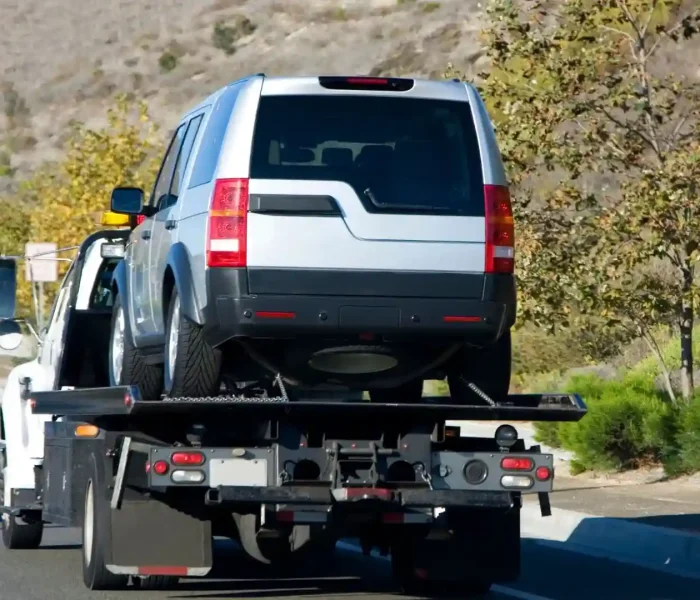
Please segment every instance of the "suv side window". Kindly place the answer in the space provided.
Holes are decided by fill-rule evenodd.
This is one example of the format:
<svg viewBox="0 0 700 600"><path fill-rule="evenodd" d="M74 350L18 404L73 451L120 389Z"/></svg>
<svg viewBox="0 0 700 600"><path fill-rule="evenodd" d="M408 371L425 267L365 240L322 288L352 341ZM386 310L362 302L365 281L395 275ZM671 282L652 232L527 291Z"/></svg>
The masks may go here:
<svg viewBox="0 0 700 600"><path fill-rule="evenodd" d="M178 199L184 176L193 146L197 136L203 116L203 113L190 120L178 158L174 168L167 204L158 209L166 208L176 203Z"/></svg>
<svg viewBox="0 0 700 600"><path fill-rule="evenodd" d="M186 124L182 124L175 132L167 150L154 186L149 204L157 206L159 210L168 204L168 192L174 167L181 147L185 131Z"/></svg>

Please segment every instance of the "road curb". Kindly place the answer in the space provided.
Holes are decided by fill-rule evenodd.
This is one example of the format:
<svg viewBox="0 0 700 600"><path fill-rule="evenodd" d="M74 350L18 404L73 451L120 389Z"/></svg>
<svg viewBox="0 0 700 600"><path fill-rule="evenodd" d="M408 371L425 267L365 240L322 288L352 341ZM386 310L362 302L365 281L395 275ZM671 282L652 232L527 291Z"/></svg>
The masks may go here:
<svg viewBox="0 0 700 600"><path fill-rule="evenodd" d="M530 538L547 545L625 562L685 577L700 579L700 535L667 528L638 523L624 519L603 517L560 509L553 509L551 517L542 517L538 504L524 504L521 513L521 532L523 538Z"/></svg>

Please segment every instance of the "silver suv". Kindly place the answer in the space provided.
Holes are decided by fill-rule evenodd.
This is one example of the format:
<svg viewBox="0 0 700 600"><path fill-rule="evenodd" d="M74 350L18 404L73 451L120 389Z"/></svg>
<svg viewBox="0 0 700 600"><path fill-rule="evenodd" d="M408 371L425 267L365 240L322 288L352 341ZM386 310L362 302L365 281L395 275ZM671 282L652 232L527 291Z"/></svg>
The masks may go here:
<svg viewBox="0 0 700 600"><path fill-rule="evenodd" d="M138 223L127 242L126 258L116 270L109 368L112 385L138 384L144 397L214 395L225 389L237 393L251 387L268 391L279 374L289 393L312 394L319 391L368 391L373 401L420 402L423 380L447 378L453 400L464 403L487 403L469 382L498 402L506 399L510 382L511 352L510 332L516 313L512 211L505 174L489 117L476 88L462 82L360 77L266 77L261 74L237 81L215 93L183 117L167 148L155 186L147 203L140 188L115 188L111 210L137 216Z"/></svg>

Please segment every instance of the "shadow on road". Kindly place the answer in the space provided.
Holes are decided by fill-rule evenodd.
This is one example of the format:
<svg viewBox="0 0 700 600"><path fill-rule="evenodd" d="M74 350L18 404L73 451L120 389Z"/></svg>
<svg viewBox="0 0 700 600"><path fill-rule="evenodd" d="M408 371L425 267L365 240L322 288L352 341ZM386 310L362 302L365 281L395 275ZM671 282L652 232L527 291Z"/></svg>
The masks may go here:
<svg viewBox="0 0 700 600"><path fill-rule="evenodd" d="M208 578L182 580L180 584L169 593L168 598L209 599L233 599L237 597L254 598L272 598L301 596L306 597L331 598L335 596L386 594L396 593L396 588L390 577L386 564L338 549L338 559L332 570L321 574L310 565L308 571L302 566L298 572L293 574L286 570L260 564L251 559L232 542L216 541L214 567Z"/></svg>

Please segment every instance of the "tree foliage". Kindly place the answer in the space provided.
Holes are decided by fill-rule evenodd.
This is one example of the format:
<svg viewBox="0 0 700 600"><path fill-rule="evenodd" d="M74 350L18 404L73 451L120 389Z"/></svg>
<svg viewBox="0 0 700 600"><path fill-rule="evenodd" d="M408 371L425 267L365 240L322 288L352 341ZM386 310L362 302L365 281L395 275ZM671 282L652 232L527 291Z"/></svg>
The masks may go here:
<svg viewBox="0 0 700 600"><path fill-rule="evenodd" d="M546 326L584 326L592 318L623 339L642 336L660 359L651 331L660 323L675 323L683 342L684 398L692 396L692 330L694 310L700 297L695 270L700 254L700 85L675 75L657 76L656 63L658 51L676 43L680 53L686 40L698 33L700 10L684 13L680 0L569 0L556 5L538 0L497 0L489 6L490 26L485 36L492 69L483 76L482 91L497 122L497 132L515 192L522 318Z"/></svg>
<svg viewBox="0 0 700 600"><path fill-rule="evenodd" d="M54 241L60 249L79 245L85 237L99 228L99 214L108 209L112 188L121 185L131 185L149 189L159 166L157 129L150 119L145 105L121 95L107 114L107 124L104 128L92 129L76 123L66 143L64 160L54 165L45 165L21 186L15 197L4 201L0 206L0 215L4 223L12 223L0 236L0 244L6 245L9 251L21 253L27 241ZM19 304L26 309L31 306L31 287L23 278L24 269L20 269ZM59 262L59 274L65 273L68 263ZM47 302L51 302L54 290L53 286L48 289Z"/></svg>

